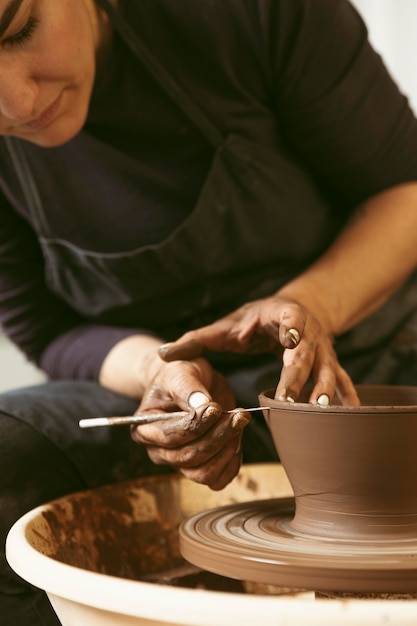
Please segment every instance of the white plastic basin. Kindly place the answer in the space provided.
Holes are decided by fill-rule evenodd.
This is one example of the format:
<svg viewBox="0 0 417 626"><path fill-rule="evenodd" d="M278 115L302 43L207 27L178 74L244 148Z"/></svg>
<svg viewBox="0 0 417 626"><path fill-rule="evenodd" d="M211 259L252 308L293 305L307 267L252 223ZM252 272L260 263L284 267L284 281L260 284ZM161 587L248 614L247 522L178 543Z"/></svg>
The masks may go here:
<svg viewBox="0 0 417 626"><path fill-rule="evenodd" d="M244 592L229 591L226 578L223 590L178 586L173 581L172 572L184 566L178 551L177 528L182 518L202 510L235 502L292 495L291 489L281 465L261 464L245 466L237 478L223 492L213 492L177 475L139 480L73 494L37 508L25 515L15 523L7 538L6 554L11 567L24 579L46 591L63 626L323 626L366 625L415 626L417 622L417 600L366 600L360 599L316 600L313 593L286 594L283 590L245 588ZM163 583L167 571L172 573L167 585ZM160 582L146 582L153 579Z"/></svg>

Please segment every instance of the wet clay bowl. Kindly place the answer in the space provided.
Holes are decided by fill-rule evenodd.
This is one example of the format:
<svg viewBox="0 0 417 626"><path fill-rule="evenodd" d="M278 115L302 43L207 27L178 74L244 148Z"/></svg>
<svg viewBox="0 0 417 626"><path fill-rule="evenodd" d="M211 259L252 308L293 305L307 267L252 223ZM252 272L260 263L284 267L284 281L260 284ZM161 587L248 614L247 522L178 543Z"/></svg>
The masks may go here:
<svg viewBox="0 0 417 626"><path fill-rule="evenodd" d="M357 386L361 407L342 406L335 404L325 407L310 404L302 400L293 404L276 401L272 390L259 395L261 406L271 407L263 413L295 496L295 515L287 524L288 533L337 540L399 542L417 538L417 387L371 386Z"/></svg>

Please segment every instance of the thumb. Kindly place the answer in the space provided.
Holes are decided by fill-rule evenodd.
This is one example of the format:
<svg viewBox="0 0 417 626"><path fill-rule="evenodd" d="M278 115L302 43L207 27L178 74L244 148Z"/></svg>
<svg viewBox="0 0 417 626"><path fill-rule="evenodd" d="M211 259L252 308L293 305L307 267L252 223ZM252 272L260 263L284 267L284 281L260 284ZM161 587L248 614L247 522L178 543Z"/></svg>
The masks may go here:
<svg viewBox="0 0 417 626"><path fill-rule="evenodd" d="M189 396L187 402L190 408L196 409L203 405L207 405L211 402L211 398L207 393L200 391L193 391Z"/></svg>

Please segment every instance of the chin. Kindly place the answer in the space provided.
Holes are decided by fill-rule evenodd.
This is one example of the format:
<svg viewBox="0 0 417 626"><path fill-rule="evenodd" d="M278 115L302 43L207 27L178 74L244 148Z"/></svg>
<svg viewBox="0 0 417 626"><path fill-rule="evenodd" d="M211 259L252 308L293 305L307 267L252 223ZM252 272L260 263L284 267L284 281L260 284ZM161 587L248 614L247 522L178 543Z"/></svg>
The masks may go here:
<svg viewBox="0 0 417 626"><path fill-rule="evenodd" d="M61 146L70 141L79 133L71 134L66 133L66 134L50 136L37 136L25 137L25 141L26 140L40 147L45 148L53 148Z"/></svg>
<svg viewBox="0 0 417 626"><path fill-rule="evenodd" d="M19 137L40 147L47 148L53 148L61 146L75 138L81 131L85 123L86 115L78 118L69 118L66 116L56 120L47 127L34 132L28 133Z"/></svg>

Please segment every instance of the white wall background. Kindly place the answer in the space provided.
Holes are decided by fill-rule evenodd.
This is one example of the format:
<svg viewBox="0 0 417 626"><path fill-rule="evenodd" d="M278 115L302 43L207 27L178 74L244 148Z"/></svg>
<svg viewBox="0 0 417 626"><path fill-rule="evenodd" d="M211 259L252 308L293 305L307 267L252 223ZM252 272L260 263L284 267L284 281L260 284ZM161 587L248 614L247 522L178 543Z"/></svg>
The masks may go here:
<svg viewBox="0 0 417 626"><path fill-rule="evenodd" d="M367 24L371 41L383 58L389 70L398 83L404 94L408 96L411 105L417 113L417 39L416 35L417 15L417 0L351 0L361 14ZM0 391L10 388L23 386L42 381L44 377L33 365L29 364L21 353L6 339L0 335Z"/></svg>
<svg viewBox="0 0 417 626"><path fill-rule="evenodd" d="M396 80L404 94L408 96L411 105L417 113L417 39L416 35L417 15L417 0L351 0L363 17L368 26L370 39L376 50L380 53L392 75Z"/></svg>
<svg viewBox="0 0 417 626"><path fill-rule="evenodd" d="M10 341L0 334L0 392L10 389L38 383L44 380L44 376L38 369L28 362L24 356Z"/></svg>

